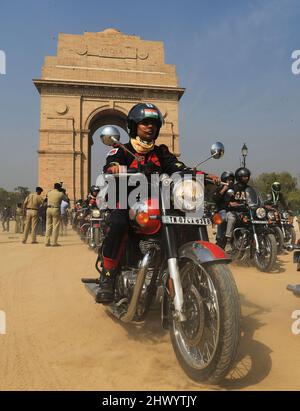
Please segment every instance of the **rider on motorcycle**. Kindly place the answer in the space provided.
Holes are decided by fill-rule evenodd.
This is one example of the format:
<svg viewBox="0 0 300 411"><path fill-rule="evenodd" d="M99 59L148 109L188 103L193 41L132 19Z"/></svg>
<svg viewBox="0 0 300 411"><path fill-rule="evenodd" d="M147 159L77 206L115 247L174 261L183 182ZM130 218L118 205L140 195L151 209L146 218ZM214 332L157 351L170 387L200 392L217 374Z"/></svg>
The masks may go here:
<svg viewBox="0 0 300 411"><path fill-rule="evenodd" d="M226 194L228 190L233 187L234 182L235 178L234 176L234 172L230 171L224 171L220 177L221 181L227 185L220 186L222 187L213 194L213 199L216 204L217 208L217 212L221 215L223 222L219 225L217 227L216 244L223 248L225 247L226 240L225 236L227 216L228 209L228 205L226 202Z"/></svg>
<svg viewBox="0 0 300 411"><path fill-rule="evenodd" d="M99 186L93 185L90 187L90 191L88 195L86 200L85 201L85 205L91 207L97 206L96 201L97 196L100 190Z"/></svg>
<svg viewBox="0 0 300 411"><path fill-rule="evenodd" d="M232 252L232 248L231 243L232 235L237 218L239 212L246 210L246 193L245 191L248 186L248 184L251 174L250 170L245 167L241 167L236 170L235 175L236 183L232 187L233 192L229 199L228 197L225 203L228 209L227 216L227 224L225 236L226 238L225 252L229 253Z"/></svg>
<svg viewBox="0 0 300 411"><path fill-rule="evenodd" d="M267 199L265 202L266 208L271 209L282 209L286 210L288 209L288 205L281 190L281 185L279 182L275 181L276 182L273 182L271 187L271 191L272 192L267 195Z"/></svg>
<svg viewBox="0 0 300 411"><path fill-rule="evenodd" d="M172 174L179 171L188 171L189 169L184 163L180 161L171 153L166 145L155 145L155 141L159 134L160 129L163 124L163 117L160 111L155 105L147 103L140 103L131 108L127 117L127 124L130 140L125 146L131 152L140 157L140 162L143 166L145 171L150 174L154 172ZM129 226L127 209L116 209L111 212L109 220L109 229L103 242L102 251L102 259L103 267L99 282L100 287L95 300L99 303L108 304L114 300L114 280L126 239L126 234ZM125 166L138 172L139 165L136 159L133 157L121 147L116 146L110 150L107 156L106 163L103 169L105 173L109 173L118 174L120 166ZM206 175L215 182L219 182L218 176Z"/></svg>

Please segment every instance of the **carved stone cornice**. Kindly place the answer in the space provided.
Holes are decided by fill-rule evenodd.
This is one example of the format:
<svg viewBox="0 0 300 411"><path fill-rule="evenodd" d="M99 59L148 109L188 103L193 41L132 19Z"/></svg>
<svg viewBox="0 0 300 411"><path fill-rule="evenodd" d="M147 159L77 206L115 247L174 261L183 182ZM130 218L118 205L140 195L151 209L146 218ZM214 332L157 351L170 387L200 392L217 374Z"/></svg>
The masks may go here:
<svg viewBox="0 0 300 411"><path fill-rule="evenodd" d="M37 150L38 154L41 155L67 155L65 154L72 155L81 155L85 154L81 151L67 150Z"/></svg>
<svg viewBox="0 0 300 411"><path fill-rule="evenodd" d="M177 101L181 98L185 90L184 88L176 87L139 85L104 83L88 83L77 81L49 80L34 79L33 81L37 89L41 95L70 95L84 97L94 97L118 100L143 100L152 99Z"/></svg>

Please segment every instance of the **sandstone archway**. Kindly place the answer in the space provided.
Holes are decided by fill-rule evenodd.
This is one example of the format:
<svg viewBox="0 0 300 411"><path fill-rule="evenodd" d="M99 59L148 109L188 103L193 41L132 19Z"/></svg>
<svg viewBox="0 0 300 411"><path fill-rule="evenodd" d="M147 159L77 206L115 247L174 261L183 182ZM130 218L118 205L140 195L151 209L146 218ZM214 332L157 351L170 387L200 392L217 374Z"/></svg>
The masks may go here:
<svg viewBox="0 0 300 411"><path fill-rule="evenodd" d="M92 135L101 126L112 123L125 129L125 118L132 105L142 101L152 102L160 108L165 118L165 123L161 130L159 141L168 145L171 151L179 156L178 109L178 103L185 90L178 86L175 66L164 63L164 47L162 42L141 40L138 36L126 35L115 29L107 29L102 32L92 33L87 32L82 35L59 34L57 51L57 55L45 58L41 79L33 80L41 96L40 140L39 145L39 184L46 190L51 189L54 181L63 181L71 199L82 198L87 195L90 179Z"/></svg>

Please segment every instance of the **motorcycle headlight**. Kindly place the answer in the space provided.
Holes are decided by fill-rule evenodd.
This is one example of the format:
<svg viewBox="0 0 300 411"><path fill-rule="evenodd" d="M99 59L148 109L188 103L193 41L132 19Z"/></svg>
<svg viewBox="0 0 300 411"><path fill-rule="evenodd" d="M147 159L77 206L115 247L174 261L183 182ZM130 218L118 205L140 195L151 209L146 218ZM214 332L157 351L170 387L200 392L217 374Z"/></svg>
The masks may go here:
<svg viewBox="0 0 300 411"><path fill-rule="evenodd" d="M289 218L289 214L287 212L283 212L282 215L282 216L284 219L288 219Z"/></svg>
<svg viewBox="0 0 300 411"><path fill-rule="evenodd" d="M268 212L268 218L271 220L275 220L275 213L273 212Z"/></svg>
<svg viewBox="0 0 300 411"><path fill-rule="evenodd" d="M172 195L175 208L185 212L191 212L195 211L203 204L204 192L203 186L199 183L201 182L191 179L184 179L177 181L174 185Z"/></svg>
<svg viewBox="0 0 300 411"><path fill-rule="evenodd" d="M261 219L265 218L266 216L266 210L263 208L261 207L257 209L256 212L256 216Z"/></svg>
<svg viewBox="0 0 300 411"><path fill-rule="evenodd" d="M92 217L95 218L99 218L100 216L100 211L97 209L93 209L92 212Z"/></svg>

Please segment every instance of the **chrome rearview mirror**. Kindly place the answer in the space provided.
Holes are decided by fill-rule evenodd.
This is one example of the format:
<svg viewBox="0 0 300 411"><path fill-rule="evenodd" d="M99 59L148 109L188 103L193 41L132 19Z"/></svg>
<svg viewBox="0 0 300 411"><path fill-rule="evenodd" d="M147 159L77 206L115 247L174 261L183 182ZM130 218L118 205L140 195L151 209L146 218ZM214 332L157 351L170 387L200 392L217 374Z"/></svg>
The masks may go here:
<svg viewBox="0 0 300 411"><path fill-rule="evenodd" d="M204 163L210 159L213 158L217 159L221 158L224 154L225 148L224 150L224 145L220 142L215 142L211 147L211 151L210 149L211 156L197 164L195 167L196 168L200 165Z"/></svg>
<svg viewBox="0 0 300 411"><path fill-rule="evenodd" d="M139 162L141 161L141 157L136 156L136 155L129 150L126 146L120 142L120 133L118 129L114 126L108 126L104 127L100 136L101 139L104 144L108 146L114 146L121 147L130 154Z"/></svg>
<svg viewBox="0 0 300 411"><path fill-rule="evenodd" d="M103 143L108 146L113 146L114 144L119 143L120 137L120 133L118 129L116 127L112 126L108 126L104 127L101 133L100 137Z"/></svg>
<svg viewBox="0 0 300 411"><path fill-rule="evenodd" d="M215 142L211 147L211 154L214 159L218 159L222 157L223 157L224 153L224 145L220 142Z"/></svg>

